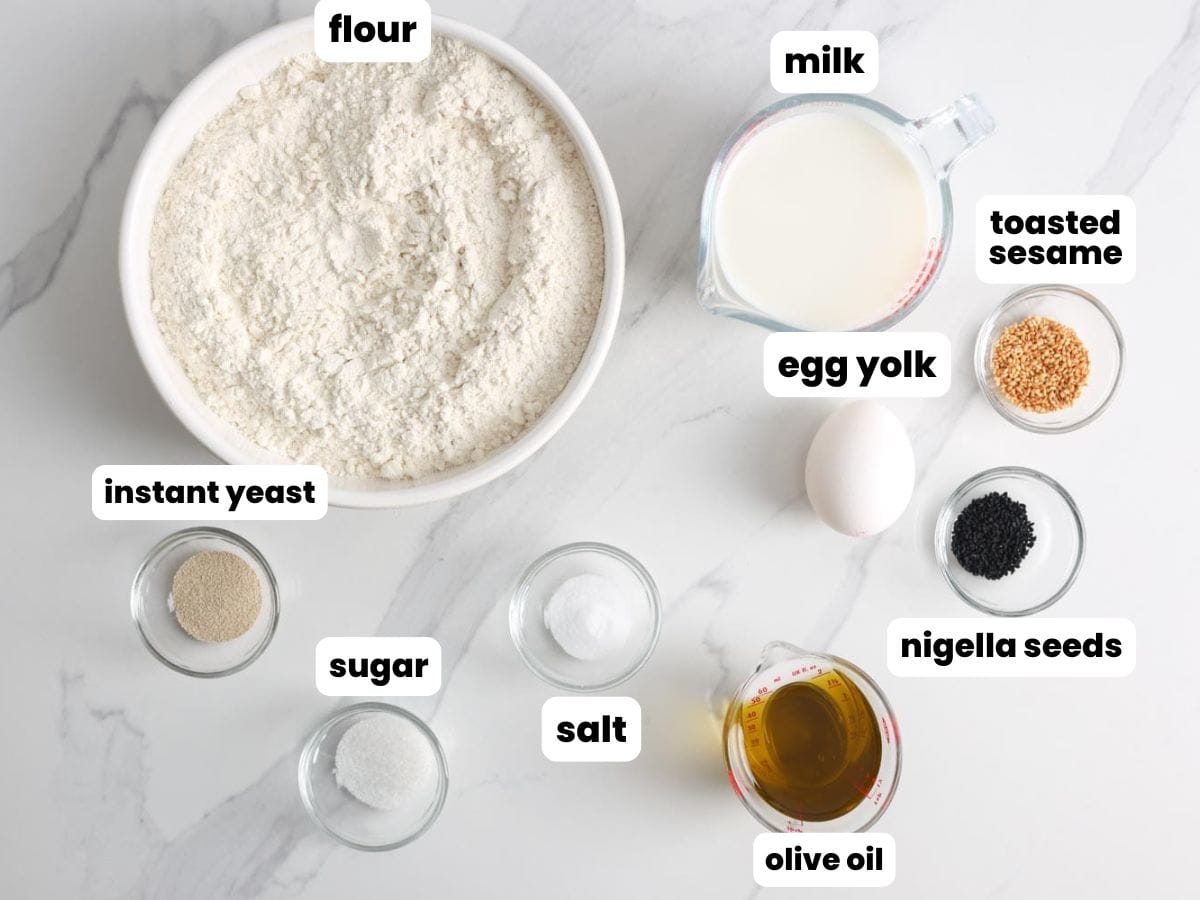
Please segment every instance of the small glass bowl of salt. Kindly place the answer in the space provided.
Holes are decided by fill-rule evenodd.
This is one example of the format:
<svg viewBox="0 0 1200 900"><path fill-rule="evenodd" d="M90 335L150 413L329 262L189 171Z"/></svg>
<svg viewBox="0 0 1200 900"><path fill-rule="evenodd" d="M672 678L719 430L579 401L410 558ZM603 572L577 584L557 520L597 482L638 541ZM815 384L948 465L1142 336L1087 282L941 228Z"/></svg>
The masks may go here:
<svg viewBox="0 0 1200 900"><path fill-rule="evenodd" d="M573 543L554 549L535 560L523 574L511 598L509 621L511 636L522 658L534 673L552 686L578 692L596 692L611 689L632 677L646 664L657 642L661 625L661 604L658 590L648 571L635 558L615 547L598 543Z"/></svg>
<svg viewBox="0 0 1200 900"><path fill-rule="evenodd" d="M355 849L370 851L391 850L412 842L430 828L442 810L448 790L447 764L440 742L430 728L412 713L386 703L363 702L338 710L317 728L305 745L298 765L299 789L305 808L317 824L332 837Z"/></svg>

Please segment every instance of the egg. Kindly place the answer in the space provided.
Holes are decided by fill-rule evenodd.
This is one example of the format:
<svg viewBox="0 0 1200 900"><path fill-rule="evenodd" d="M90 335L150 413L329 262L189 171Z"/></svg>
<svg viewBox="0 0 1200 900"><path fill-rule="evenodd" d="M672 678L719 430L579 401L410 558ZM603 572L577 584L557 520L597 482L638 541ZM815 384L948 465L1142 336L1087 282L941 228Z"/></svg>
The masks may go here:
<svg viewBox="0 0 1200 900"><path fill-rule="evenodd" d="M819 428L810 446L806 462L805 479L809 500L818 517L831 528L846 535L861 536L877 534L892 525L903 513L911 498L915 480L915 463L911 444L903 425L895 415L878 401L865 400L851 403L833 412Z"/></svg>

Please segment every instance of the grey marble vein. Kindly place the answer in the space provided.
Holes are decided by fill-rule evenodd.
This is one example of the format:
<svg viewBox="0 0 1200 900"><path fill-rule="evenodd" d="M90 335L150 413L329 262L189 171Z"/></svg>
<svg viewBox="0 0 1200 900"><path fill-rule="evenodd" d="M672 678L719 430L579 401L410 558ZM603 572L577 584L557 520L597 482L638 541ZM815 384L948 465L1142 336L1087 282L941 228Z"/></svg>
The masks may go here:
<svg viewBox="0 0 1200 900"><path fill-rule="evenodd" d="M737 687L746 673L736 671L734 662L730 659L727 646L716 638L720 608L732 597L733 584L723 578L715 571L702 578L691 591L713 594L717 599L717 603L701 638L700 647L716 665L718 677L710 686L707 698L710 710L717 722L723 718L725 710Z"/></svg>
<svg viewBox="0 0 1200 900"><path fill-rule="evenodd" d="M861 538L850 552L844 566L842 579L820 618L808 632L803 646L818 651L827 651L851 614L860 591L867 578L869 565L882 541L879 536L869 538Z"/></svg>
<svg viewBox="0 0 1200 900"><path fill-rule="evenodd" d="M146 868L137 887L123 896L128 900L139 898L170 898L174 900L208 900L212 898L283 898L297 896L318 872L336 845L315 828L302 807L296 788L296 761L293 753L278 760L246 790L224 801L174 840L162 846ZM212 854L213 847L221 847L219 857Z"/></svg>
<svg viewBox="0 0 1200 900"><path fill-rule="evenodd" d="M126 125L136 113L148 112L152 120L156 120L169 101L145 92L136 82L121 103L106 129L82 177L80 185L62 209L49 224L36 233L14 256L0 265L0 328L18 310L39 298L51 284L77 232L84 209L90 194L94 175L108 157Z"/></svg>
<svg viewBox="0 0 1200 900"><path fill-rule="evenodd" d="M83 675L61 674L62 709L60 726L63 755L57 784L62 804L69 811L66 852L80 855L78 896L90 900L159 898L207 900L211 898L295 897L316 873L333 846L314 830L296 795L294 756L281 758L249 788L216 807L178 837L168 842L145 810L146 784L145 735L122 710L95 707L87 701ZM222 845L221 866L214 866L208 851ZM279 804L280 797L292 798L290 803Z"/></svg>
<svg viewBox="0 0 1200 900"><path fill-rule="evenodd" d="M1192 4L1185 29L1174 47L1143 85L1134 103L1125 116L1117 141L1103 166L1088 182L1089 191L1130 194L1174 137L1179 122L1200 83L1200 0Z"/></svg>
<svg viewBox="0 0 1200 900"><path fill-rule="evenodd" d="M145 735L122 710L92 706L85 697L86 681L82 674L64 672L60 674L61 708L59 726L62 754L55 783L59 801L67 812L64 854L80 861L76 869L78 897L101 900L117 896L139 883L143 866L164 846L163 834L146 813L146 792Z"/></svg>

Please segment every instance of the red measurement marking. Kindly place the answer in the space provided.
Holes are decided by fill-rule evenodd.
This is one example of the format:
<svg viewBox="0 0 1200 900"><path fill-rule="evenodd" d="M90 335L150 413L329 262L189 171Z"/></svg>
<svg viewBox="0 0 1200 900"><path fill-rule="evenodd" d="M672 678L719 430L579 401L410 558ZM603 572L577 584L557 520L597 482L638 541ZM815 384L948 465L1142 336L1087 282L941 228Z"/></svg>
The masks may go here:
<svg viewBox="0 0 1200 900"><path fill-rule="evenodd" d="M892 743L891 738L891 731L894 730L897 742L899 741L899 736L898 727L894 719L889 717L880 717L880 721L885 741L889 745Z"/></svg>
<svg viewBox="0 0 1200 900"><path fill-rule="evenodd" d="M865 788L858 785L853 785L854 790L860 794L865 799L871 799L871 794L875 787L874 783L873 783Z"/></svg>
<svg viewBox="0 0 1200 900"><path fill-rule="evenodd" d="M744 799L744 795L739 785L738 784L732 771L727 771L727 777L734 791L738 796L739 798Z"/></svg>
<svg viewBox="0 0 1200 900"><path fill-rule="evenodd" d="M903 308L924 290L933 277L943 254L944 249L941 241L935 239L930 243L923 261L922 267L914 281L896 305L896 309Z"/></svg>

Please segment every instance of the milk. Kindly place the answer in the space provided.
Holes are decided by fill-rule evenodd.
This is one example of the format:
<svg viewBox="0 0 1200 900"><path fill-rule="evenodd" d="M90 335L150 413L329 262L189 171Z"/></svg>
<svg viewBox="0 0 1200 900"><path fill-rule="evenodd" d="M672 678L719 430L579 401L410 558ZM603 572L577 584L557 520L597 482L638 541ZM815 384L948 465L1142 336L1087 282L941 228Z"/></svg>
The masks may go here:
<svg viewBox="0 0 1200 900"><path fill-rule="evenodd" d="M734 153L719 183L713 227L717 260L730 286L747 302L778 322L803 330L849 330L878 322L899 308L917 288L933 231L929 206L918 170L899 145L876 127L846 112L815 112L787 117L759 131Z"/></svg>

